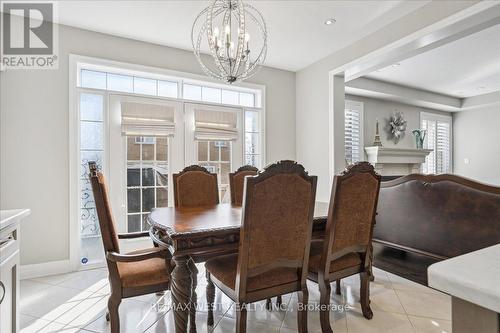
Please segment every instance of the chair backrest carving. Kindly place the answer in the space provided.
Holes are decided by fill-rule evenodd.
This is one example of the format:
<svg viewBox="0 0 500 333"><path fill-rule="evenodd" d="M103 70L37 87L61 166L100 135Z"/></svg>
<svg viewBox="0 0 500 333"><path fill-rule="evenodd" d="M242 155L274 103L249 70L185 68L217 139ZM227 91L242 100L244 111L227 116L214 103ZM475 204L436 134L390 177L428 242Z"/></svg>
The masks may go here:
<svg viewBox="0 0 500 333"><path fill-rule="evenodd" d="M258 170L255 166L246 165L239 168L233 173L229 173L229 178L231 199L231 203L235 205L242 205L243 200L244 182L246 176L254 176L258 174Z"/></svg>
<svg viewBox="0 0 500 333"><path fill-rule="evenodd" d="M242 225L240 235L238 274L236 289L241 295L246 293L246 287L248 278L262 274L271 274L274 269L285 268L293 270L297 273L297 280L304 284L307 277L309 252L313 221L317 177L308 175L303 166L293 161L284 160L269 166L255 177L246 177L245 194L243 202Z"/></svg>
<svg viewBox="0 0 500 333"><path fill-rule="evenodd" d="M92 187L93 194L100 227L104 249L106 251L115 252L119 253L119 244L114 217L111 208L109 197L109 192L104 175L102 173L97 167L96 163L93 161L88 162L90 172L89 176Z"/></svg>
<svg viewBox="0 0 500 333"><path fill-rule="evenodd" d="M214 205L219 203L219 199L217 178L217 174L211 173L204 167L197 165L192 165L185 168L179 173L173 174L174 196L174 203L176 207L190 207Z"/></svg>
<svg viewBox="0 0 500 333"><path fill-rule="evenodd" d="M381 178L374 170L373 166L367 162L359 162L348 167L339 175L335 176L332 188L326 231L326 240L321 262L325 264L321 268L326 274L329 270L331 261L349 253L359 253L365 261L371 248L371 244Z"/></svg>

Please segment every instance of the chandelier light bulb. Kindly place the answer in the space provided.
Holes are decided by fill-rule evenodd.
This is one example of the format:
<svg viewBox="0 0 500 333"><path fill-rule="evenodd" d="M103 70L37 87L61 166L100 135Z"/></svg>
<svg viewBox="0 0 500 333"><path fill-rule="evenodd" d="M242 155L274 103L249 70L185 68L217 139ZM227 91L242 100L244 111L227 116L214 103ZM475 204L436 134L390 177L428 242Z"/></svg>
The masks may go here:
<svg viewBox="0 0 500 333"><path fill-rule="evenodd" d="M213 35L217 38L219 35L219 28L217 27L215 27L213 33Z"/></svg>
<svg viewBox="0 0 500 333"><path fill-rule="evenodd" d="M250 34L249 33L245 33L245 42L247 42L248 43L250 39Z"/></svg>

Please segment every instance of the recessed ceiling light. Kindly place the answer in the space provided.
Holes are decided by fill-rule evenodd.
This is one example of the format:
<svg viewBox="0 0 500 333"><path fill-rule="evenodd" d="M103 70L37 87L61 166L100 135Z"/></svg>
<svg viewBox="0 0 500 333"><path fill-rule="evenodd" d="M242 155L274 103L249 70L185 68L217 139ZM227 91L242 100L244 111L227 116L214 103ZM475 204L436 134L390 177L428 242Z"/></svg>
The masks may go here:
<svg viewBox="0 0 500 333"><path fill-rule="evenodd" d="M336 23L336 19L332 18L328 19L323 23L326 25L332 25Z"/></svg>
<svg viewBox="0 0 500 333"><path fill-rule="evenodd" d="M397 67L401 65L400 63L396 63L391 66L393 67Z"/></svg>

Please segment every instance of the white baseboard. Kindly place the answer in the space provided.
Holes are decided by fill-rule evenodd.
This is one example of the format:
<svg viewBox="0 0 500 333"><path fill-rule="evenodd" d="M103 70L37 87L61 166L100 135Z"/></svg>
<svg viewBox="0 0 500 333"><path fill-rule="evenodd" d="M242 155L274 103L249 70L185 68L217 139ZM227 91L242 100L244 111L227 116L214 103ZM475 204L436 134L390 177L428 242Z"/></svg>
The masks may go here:
<svg viewBox="0 0 500 333"><path fill-rule="evenodd" d="M41 277L51 275L67 273L74 270L69 260L62 260L58 261L54 261L36 264L22 265L20 267L20 280Z"/></svg>

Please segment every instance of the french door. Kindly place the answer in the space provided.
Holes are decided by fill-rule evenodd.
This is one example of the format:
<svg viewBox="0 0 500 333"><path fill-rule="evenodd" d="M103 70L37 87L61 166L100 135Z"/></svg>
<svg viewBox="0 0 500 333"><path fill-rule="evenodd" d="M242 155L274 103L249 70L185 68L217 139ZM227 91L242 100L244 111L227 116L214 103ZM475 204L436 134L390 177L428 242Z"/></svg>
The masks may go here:
<svg viewBox="0 0 500 333"><path fill-rule="evenodd" d="M239 108L235 108L191 103L184 104L185 112L185 147L186 165L196 164L204 167L213 173L217 173L220 202L230 202L229 183L229 173L240 167L243 163L243 110Z"/></svg>
<svg viewBox="0 0 500 333"><path fill-rule="evenodd" d="M182 169L184 165L184 141L183 108L182 102L156 98L147 98L123 95L110 95L109 107L110 111L109 127L110 139L109 184L113 211L116 217L120 221L119 226L121 232L137 232L149 230L146 219L148 214L153 208L160 207L173 206L172 173ZM124 108L132 104L140 115L144 109L144 116L147 120L147 111L154 107L163 112L171 112L173 116L174 129L170 135L158 135L144 131L139 125L137 130L125 131L123 127Z"/></svg>
<svg viewBox="0 0 500 333"><path fill-rule="evenodd" d="M82 196L82 215L80 223L80 253L79 260L82 267L94 267L104 264L99 228L89 182L85 175L89 173L85 165L90 160L96 160L106 176L109 187L110 201L119 232L136 232L149 230L146 217L153 208L173 206L172 174L180 171L186 166L193 164L202 165L210 171L218 174L220 202L230 202L229 174L243 164L244 154L244 110L239 108L183 102L179 100L151 97L142 97L124 94L105 93L93 91L88 92L82 91L80 95L81 130ZM123 242L122 247L124 251L151 245L148 239L135 241ZM169 115L167 132L161 126L159 131L152 130L154 123L165 119L154 119L158 116ZM132 118L139 122L130 126L125 126ZM88 198L84 203L83 197Z"/></svg>

